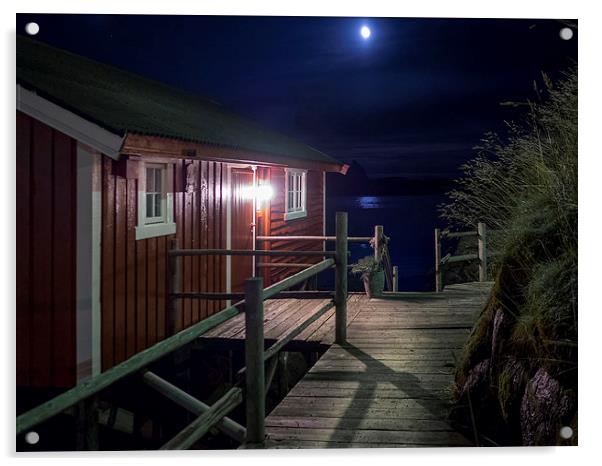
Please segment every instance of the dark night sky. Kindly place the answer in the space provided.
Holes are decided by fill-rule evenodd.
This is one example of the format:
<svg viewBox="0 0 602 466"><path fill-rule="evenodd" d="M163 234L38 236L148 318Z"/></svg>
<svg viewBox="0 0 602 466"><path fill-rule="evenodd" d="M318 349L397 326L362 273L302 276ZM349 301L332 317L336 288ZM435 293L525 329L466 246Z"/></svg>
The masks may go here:
<svg viewBox="0 0 602 466"><path fill-rule="evenodd" d="M491 20L348 18L59 15L17 14L17 31L22 34L25 23L36 20L40 25L38 40L205 95L276 130L299 139L346 162L358 160L371 176L454 177L459 164L474 156L473 148L486 130L503 130L503 120L516 117L516 110L498 105L503 101L521 101L534 96L532 83L543 71L554 77L577 60L577 33L570 42L559 38L560 22L549 20ZM372 29L372 37L365 42L358 32L364 23Z"/></svg>

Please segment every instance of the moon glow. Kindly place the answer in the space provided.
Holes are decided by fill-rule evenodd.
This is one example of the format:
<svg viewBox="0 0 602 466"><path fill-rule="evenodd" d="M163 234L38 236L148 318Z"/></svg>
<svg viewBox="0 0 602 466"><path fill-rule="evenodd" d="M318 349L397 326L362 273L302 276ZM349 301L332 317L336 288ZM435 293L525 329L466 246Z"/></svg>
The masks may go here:
<svg viewBox="0 0 602 466"><path fill-rule="evenodd" d="M361 36L365 39L367 39L371 36L371 32L370 28L366 26L362 26L360 30L360 32Z"/></svg>

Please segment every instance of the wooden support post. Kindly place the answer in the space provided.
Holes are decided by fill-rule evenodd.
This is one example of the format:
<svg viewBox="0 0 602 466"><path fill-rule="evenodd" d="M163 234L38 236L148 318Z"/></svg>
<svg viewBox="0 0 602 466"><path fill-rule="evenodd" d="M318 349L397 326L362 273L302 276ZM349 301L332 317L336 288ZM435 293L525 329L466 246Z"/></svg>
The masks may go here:
<svg viewBox="0 0 602 466"><path fill-rule="evenodd" d="M176 328L181 299L178 299L172 296L172 294L179 293L181 288L180 289L181 277L180 256L172 255L168 255L168 288L167 311L168 334L172 335L176 333ZM179 249L178 240L174 238L170 240L170 250L175 250Z"/></svg>
<svg viewBox="0 0 602 466"><path fill-rule="evenodd" d="M98 411L98 400L97 396L93 396L81 401L77 404L76 415L76 449L79 451L99 451L99 434Z"/></svg>
<svg viewBox="0 0 602 466"><path fill-rule="evenodd" d="M346 341L347 319L347 266L348 258L347 254L348 244L347 238L348 234L348 220L346 212L336 212L336 248L335 283L335 303L336 307L335 316L335 342L343 345Z"/></svg>
<svg viewBox="0 0 602 466"><path fill-rule="evenodd" d="M398 292L399 279L398 270L398 266L393 266L393 292Z"/></svg>
<svg viewBox="0 0 602 466"><path fill-rule="evenodd" d="M256 447L263 447L265 438L265 380L263 302L263 280L260 276L245 280L245 318L246 332L245 345L246 379L246 424L247 432L246 443Z"/></svg>
<svg viewBox="0 0 602 466"><path fill-rule="evenodd" d="M374 257L377 262L382 262L382 251L383 245L382 243L384 235L384 229L382 225L376 225L374 232Z"/></svg>
<svg viewBox="0 0 602 466"><path fill-rule="evenodd" d="M278 353L279 381L279 395L282 399L288 392L288 352L282 351Z"/></svg>
<svg viewBox="0 0 602 466"><path fill-rule="evenodd" d="M487 251L486 224L479 222L477 227L478 237L478 245L479 267L479 281L483 282L487 280Z"/></svg>
<svg viewBox="0 0 602 466"><path fill-rule="evenodd" d="M441 292L443 287L442 278L441 249L441 232L439 228L436 228L435 231L435 292Z"/></svg>

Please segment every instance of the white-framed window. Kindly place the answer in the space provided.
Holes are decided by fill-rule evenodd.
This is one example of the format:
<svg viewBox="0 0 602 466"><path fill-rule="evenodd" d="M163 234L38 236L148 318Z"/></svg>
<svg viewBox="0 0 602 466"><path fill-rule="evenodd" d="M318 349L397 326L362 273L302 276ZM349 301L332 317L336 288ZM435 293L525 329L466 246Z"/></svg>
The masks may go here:
<svg viewBox="0 0 602 466"><path fill-rule="evenodd" d="M286 169L285 174L285 220L290 220L307 216L306 202L307 196L306 188L307 184L306 180L307 176L307 170L291 169Z"/></svg>
<svg viewBox="0 0 602 466"><path fill-rule="evenodd" d="M176 232L176 225L173 220L173 164L140 162L138 181L138 224L136 228L136 239L141 239L172 234Z"/></svg>

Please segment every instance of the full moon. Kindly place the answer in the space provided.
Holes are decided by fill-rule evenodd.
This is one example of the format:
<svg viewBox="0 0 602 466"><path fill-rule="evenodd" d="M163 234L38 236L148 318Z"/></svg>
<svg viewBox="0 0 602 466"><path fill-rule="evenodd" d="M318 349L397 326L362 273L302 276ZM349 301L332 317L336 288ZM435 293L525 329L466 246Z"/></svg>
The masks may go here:
<svg viewBox="0 0 602 466"><path fill-rule="evenodd" d="M573 32L570 28L566 27L561 29L559 34L562 40L570 40L573 36Z"/></svg>
<svg viewBox="0 0 602 466"><path fill-rule="evenodd" d="M30 22L25 25L25 29L26 33L30 35L37 35L40 29L38 24L34 22Z"/></svg>
<svg viewBox="0 0 602 466"><path fill-rule="evenodd" d="M363 25L360 31L361 35L364 39L368 39L371 35L371 31L369 27Z"/></svg>

